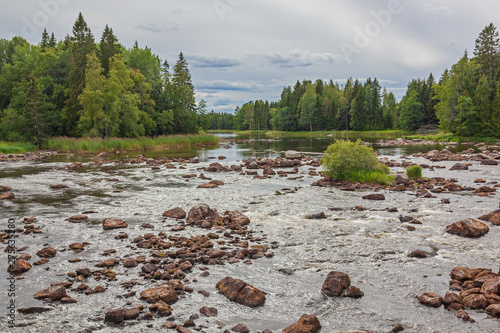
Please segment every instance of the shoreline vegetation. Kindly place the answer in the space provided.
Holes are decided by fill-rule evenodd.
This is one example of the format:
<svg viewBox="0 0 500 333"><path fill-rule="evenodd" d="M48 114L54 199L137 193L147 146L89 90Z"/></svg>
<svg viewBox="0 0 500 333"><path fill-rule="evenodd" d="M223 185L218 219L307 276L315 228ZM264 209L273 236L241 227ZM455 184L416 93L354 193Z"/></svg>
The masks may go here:
<svg viewBox="0 0 500 333"><path fill-rule="evenodd" d="M215 136L207 134L199 135L178 135L151 137L127 138L110 138L106 139L96 138L80 138L58 137L48 139L41 148L44 150L56 150L62 153L93 153L123 151L133 151L159 149L174 148L186 149L198 146L209 146L218 144L219 138ZM11 142L0 142L0 153L9 154L17 154L27 152L36 151L37 147L29 143Z"/></svg>

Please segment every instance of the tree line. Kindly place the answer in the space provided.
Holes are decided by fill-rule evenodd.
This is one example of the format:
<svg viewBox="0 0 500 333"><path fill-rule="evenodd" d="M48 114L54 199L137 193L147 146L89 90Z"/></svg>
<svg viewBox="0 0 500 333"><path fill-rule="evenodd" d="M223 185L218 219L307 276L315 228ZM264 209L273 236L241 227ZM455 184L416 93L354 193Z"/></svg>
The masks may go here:
<svg viewBox="0 0 500 333"><path fill-rule="evenodd" d="M413 79L408 85L404 97L398 102L394 94L381 87L379 80L369 78L363 83L351 78L343 85L329 81L318 80L314 82L306 80L296 82L293 88L289 86L284 88L278 102L251 101L236 109L234 114L210 112L209 117L209 129L302 131L323 130L353 130L357 131L398 129L414 131L427 124L439 124L441 129L463 136L498 136L500 132L500 40L496 27L491 23L483 29L476 40L473 57L469 57L467 50L463 56L450 70L446 69L437 83L432 73L425 79Z"/></svg>
<svg viewBox="0 0 500 333"><path fill-rule="evenodd" d="M40 44L32 45L21 37L15 37L10 40L0 39L0 140L17 141L29 141L39 145L47 138L55 136L86 137L125 137L152 136L176 133L195 133L202 128L207 129L206 103L202 100L196 105L195 92L187 62L182 53L171 70L167 61L161 59L147 47L141 48L137 43L130 49L120 44L112 29L107 24L98 43L96 41L81 12L73 25L72 34L59 41L44 29Z"/></svg>

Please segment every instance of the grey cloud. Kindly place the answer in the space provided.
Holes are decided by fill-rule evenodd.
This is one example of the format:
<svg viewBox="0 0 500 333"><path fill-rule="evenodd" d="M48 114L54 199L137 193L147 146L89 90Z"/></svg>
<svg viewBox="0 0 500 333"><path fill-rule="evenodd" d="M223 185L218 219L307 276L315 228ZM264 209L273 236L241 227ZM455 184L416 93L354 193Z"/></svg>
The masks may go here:
<svg viewBox="0 0 500 333"><path fill-rule="evenodd" d="M276 65L282 68L305 67L325 63L334 63L342 61L344 57L342 55L329 53L314 53L304 50L296 49L291 51L285 52L274 52L268 55L262 55L261 58L270 65Z"/></svg>
<svg viewBox="0 0 500 333"><path fill-rule="evenodd" d="M206 68L226 68L238 66L242 64L242 62L236 59L229 58L225 57L217 57L198 55L188 55L187 58L190 64L195 67Z"/></svg>
<svg viewBox="0 0 500 333"><path fill-rule="evenodd" d="M213 80L211 81L197 81L195 84L196 90L203 91L221 91L225 90L236 91L255 91L257 87L258 87L256 83L252 82L229 81L227 80Z"/></svg>
<svg viewBox="0 0 500 333"><path fill-rule="evenodd" d="M134 28L136 29L143 30L156 33L160 33L164 31L160 29L153 25L149 25L139 24L139 25Z"/></svg>

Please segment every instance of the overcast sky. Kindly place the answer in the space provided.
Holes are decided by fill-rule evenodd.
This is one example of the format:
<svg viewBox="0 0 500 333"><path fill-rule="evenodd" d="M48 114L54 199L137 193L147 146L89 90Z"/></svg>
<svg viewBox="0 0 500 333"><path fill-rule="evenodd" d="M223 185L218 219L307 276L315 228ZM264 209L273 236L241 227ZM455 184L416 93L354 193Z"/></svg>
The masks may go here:
<svg viewBox="0 0 500 333"><path fill-rule="evenodd" d="M16 35L22 36L32 43L39 43L43 27L60 39L71 32L75 20L81 11L98 42L106 23L110 26L121 43L130 48L137 39L140 47L147 46L173 67L181 51L188 62L198 101L203 98L207 101L209 110L230 112L247 101L259 99L278 100L284 86L294 85L297 80L331 79L343 85L348 77L363 79L375 77L399 98L403 95L408 82L413 78L426 78L431 72L437 78L461 57L466 48L472 55L475 39L483 28L492 21L498 28L500 16L500 0L434 0L430 1L406 0L226 0L23 0L0 0L0 38L11 38Z"/></svg>

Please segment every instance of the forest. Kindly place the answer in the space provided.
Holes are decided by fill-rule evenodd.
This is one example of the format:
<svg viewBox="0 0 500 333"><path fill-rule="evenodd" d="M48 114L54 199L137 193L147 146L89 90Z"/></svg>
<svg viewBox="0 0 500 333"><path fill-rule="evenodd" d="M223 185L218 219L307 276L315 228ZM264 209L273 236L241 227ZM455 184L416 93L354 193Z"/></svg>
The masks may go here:
<svg viewBox="0 0 500 333"><path fill-rule="evenodd" d="M365 131L395 129L414 131L428 124L438 124L441 130L465 137L481 136L486 137L495 137L500 135L500 40L496 27L491 23L484 28L475 41L475 49L471 58L466 50L463 57L449 69L445 70L437 82L432 73L425 79L413 79L408 85L404 97L398 102L395 95L382 87L376 78L370 78L363 82L351 78L343 85L329 81L318 80L314 82L306 80L296 82L293 88L289 86L284 88L278 101L269 102L260 100L248 102L236 109L234 114L209 112L209 129L252 130L304 131L323 130L344 130Z"/></svg>
<svg viewBox="0 0 500 333"><path fill-rule="evenodd" d="M194 96L195 92L186 60L181 52L171 71L168 62L159 58L148 47L140 48L137 42L131 49L120 44L112 29L106 25L99 42L95 41L93 34L80 12L73 26L72 34L59 41L44 29L39 45L32 45L21 37L15 37L10 40L0 39L0 140L31 142L40 146L47 138L59 136L96 138L153 136L177 133L195 133L208 127L208 119L206 113L206 104L202 99L197 105Z"/></svg>

